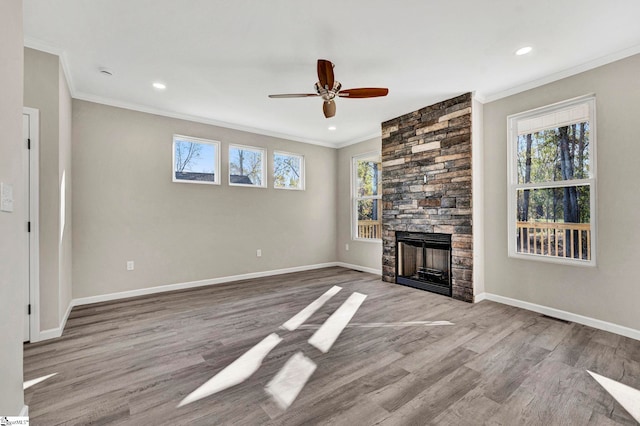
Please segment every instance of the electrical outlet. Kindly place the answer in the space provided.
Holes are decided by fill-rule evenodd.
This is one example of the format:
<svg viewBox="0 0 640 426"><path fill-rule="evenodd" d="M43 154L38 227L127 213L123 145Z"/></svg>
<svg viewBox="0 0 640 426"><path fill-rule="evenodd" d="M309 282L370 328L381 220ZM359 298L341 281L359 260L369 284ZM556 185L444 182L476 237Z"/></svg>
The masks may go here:
<svg viewBox="0 0 640 426"><path fill-rule="evenodd" d="M345 244L345 250L348 251L349 251L349 244L347 244L349 243Z"/></svg>
<svg viewBox="0 0 640 426"><path fill-rule="evenodd" d="M133 271L134 269L134 261L127 261L126 267L127 265L127 271Z"/></svg>
<svg viewBox="0 0 640 426"><path fill-rule="evenodd" d="M262 256L262 252L261 249L257 249L256 254L257 257L261 257Z"/></svg>

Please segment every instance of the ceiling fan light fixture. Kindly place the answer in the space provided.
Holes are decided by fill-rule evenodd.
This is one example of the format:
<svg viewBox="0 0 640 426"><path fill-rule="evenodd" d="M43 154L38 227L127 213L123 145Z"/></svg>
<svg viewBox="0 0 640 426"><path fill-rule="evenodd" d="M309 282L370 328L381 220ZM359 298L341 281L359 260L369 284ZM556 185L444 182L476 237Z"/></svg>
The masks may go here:
<svg viewBox="0 0 640 426"><path fill-rule="evenodd" d="M269 98L277 98L320 97L323 101L323 112L326 119L335 116L336 110L336 104L334 100L339 97L348 98L368 98L385 96L389 93L387 88L355 88L342 90L342 84L336 80L333 71L334 65L330 61L323 59L318 59L317 66L318 81L314 84L315 94L275 94L269 95ZM328 130L336 130L331 128Z"/></svg>
<svg viewBox="0 0 640 426"><path fill-rule="evenodd" d="M323 103L323 112L325 116L325 118L330 118L334 116L335 116L336 110L336 105L334 101L332 100L325 101Z"/></svg>

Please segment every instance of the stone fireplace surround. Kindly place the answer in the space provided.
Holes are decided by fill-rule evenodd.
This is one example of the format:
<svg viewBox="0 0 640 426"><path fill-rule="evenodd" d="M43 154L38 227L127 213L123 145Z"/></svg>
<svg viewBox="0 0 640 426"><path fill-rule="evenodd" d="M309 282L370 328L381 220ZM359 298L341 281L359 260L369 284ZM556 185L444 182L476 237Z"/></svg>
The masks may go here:
<svg viewBox="0 0 640 426"><path fill-rule="evenodd" d="M468 93L382 123L382 160L383 214L382 218L383 240L382 279L388 282L396 282L396 232L421 232L450 234L452 242L452 298L473 302L473 245L472 222L472 94Z"/></svg>

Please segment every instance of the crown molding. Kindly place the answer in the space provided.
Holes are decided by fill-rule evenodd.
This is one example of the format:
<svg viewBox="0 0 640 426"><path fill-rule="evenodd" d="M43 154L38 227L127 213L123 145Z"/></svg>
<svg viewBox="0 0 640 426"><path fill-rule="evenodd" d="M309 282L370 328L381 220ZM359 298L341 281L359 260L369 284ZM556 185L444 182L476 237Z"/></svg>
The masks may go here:
<svg viewBox="0 0 640 426"><path fill-rule="evenodd" d="M67 84L72 98L74 98L76 92L74 83L68 62L66 52L62 49L29 37L24 36L24 46L29 48L58 56L60 61Z"/></svg>
<svg viewBox="0 0 640 426"><path fill-rule="evenodd" d="M59 56L59 58L72 98L151 114L190 121L231 129L325 147L339 149L381 136L381 132L366 135L348 141L332 143L320 141L286 133L279 132L187 114L116 100L78 91L75 86L70 70L66 53L64 49L54 46L33 38L25 37L23 46ZM474 92L474 98L483 104L491 102L560 80L634 55L640 53L640 45L636 45L629 48L603 56L574 67L502 91L490 93Z"/></svg>
<svg viewBox="0 0 640 426"><path fill-rule="evenodd" d="M29 48L58 56L60 60L70 92L72 98L135 111L200 123L272 137L331 148L337 149L339 144L335 143L325 142L284 133L211 119L193 115L180 113L117 100L86 93L77 90L73 81L68 63L67 55L65 50L30 37L24 37L24 46Z"/></svg>
<svg viewBox="0 0 640 426"><path fill-rule="evenodd" d="M92 102L115 107L146 113L172 118L216 126L224 128L236 130L293 141L332 148L336 149L336 144L332 143L319 141L298 136L232 123L186 114L154 108L142 105L130 103L81 92L75 92L74 99Z"/></svg>
<svg viewBox="0 0 640 426"><path fill-rule="evenodd" d="M335 144L335 148L339 149L352 145L362 142L370 140L376 138L381 138L381 131L361 137L348 141Z"/></svg>
<svg viewBox="0 0 640 426"><path fill-rule="evenodd" d="M555 73L549 75L539 79L528 82L506 90L487 94L476 93L476 97L480 102L485 103L492 102L510 96L535 88L602 66L634 55L640 53L640 45L636 45L629 48L612 53L595 59L574 67Z"/></svg>

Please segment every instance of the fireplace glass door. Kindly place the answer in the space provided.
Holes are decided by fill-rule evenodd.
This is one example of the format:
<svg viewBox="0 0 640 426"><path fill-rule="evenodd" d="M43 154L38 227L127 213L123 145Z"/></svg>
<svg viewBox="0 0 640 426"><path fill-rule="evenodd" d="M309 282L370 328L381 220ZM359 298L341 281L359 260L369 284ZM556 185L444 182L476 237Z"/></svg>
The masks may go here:
<svg viewBox="0 0 640 426"><path fill-rule="evenodd" d="M397 275L396 280L398 283L433 291L442 294L451 295L451 259L450 244L442 244L430 242L424 240L408 239L398 239L397 244Z"/></svg>

